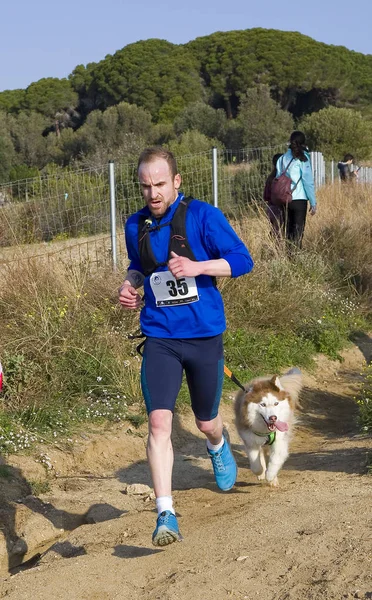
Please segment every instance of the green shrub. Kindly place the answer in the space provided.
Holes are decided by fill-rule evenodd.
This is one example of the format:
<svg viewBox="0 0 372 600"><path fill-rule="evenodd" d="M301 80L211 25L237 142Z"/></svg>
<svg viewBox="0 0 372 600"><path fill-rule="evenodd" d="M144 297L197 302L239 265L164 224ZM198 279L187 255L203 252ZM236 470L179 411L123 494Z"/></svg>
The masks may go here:
<svg viewBox="0 0 372 600"><path fill-rule="evenodd" d="M357 400L359 407L359 421L361 429L366 433L372 433L372 365L366 365L364 372L364 382L359 399Z"/></svg>

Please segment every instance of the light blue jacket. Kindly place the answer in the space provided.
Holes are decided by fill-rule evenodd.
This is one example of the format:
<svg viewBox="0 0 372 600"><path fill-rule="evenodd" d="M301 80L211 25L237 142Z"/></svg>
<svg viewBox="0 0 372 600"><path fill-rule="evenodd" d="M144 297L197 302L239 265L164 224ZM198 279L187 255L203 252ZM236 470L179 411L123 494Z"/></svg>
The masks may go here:
<svg viewBox="0 0 372 600"><path fill-rule="evenodd" d="M293 159L293 157L291 149L288 149L286 153L281 157L278 160L276 164L277 176L280 176L292 159L293 160L286 172L286 174L292 179L292 200L308 200L311 207L316 207L316 202L314 182L309 153L305 152L305 156L309 159L305 162L299 160L299 159Z"/></svg>

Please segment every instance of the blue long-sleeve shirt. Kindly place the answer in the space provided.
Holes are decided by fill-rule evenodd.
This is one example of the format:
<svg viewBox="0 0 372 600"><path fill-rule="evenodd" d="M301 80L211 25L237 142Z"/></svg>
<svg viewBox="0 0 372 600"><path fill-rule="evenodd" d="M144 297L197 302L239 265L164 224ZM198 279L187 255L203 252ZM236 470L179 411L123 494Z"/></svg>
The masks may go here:
<svg viewBox="0 0 372 600"><path fill-rule="evenodd" d="M210 276L200 275L195 278L198 300L186 304L172 305L159 305L155 294L161 286L161 281L153 274L144 279L144 294L145 304L141 311L140 322L143 333L150 337L177 338L192 338L213 336L221 333L226 329L226 324L222 297ZM189 244L197 261L203 261L223 258L230 264L232 277L237 277L251 271L253 267L253 261L247 249L220 210L203 201L193 200L188 206L186 217L186 231ZM130 261L129 270L133 269L142 273L138 243L138 225L140 214L152 218L147 205L128 219L125 229L126 244ZM168 258L170 227L162 227L149 233L153 252L158 262L166 262ZM181 192L175 201L169 208L161 220L161 224L171 221L183 195ZM156 268L156 274L169 271L167 266ZM169 289L170 293L174 291L171 283ZM159 288L155 286L159 283Z"/></svg>
<svg viewBox="0 0 372 600"><path fill-rule="evenodd" d="M311 207L316 207L316 201L314 181L311 165L310 156L306 151L305 154L308 160L304 162L294 158L291 149L289 149L283 156L279 158L276 164L277 176L280 176L293 158L293 160L286 172L287 176L291 177L292 183L292 200L309 200ZM295 186L298 181L297 187Z"/></svg>

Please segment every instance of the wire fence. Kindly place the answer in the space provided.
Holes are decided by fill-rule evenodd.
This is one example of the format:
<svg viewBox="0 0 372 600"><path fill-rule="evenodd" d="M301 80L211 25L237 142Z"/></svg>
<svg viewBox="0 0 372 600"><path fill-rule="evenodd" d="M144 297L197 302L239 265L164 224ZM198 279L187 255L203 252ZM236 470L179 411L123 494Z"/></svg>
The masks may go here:
<svg viewBox="0 0 372 600"><path fill-rule="evenodd" d="M119 267L125 259L123 226L128 216L143 206L143 202L137 178L136 165L117 162L114 166L115 180L110 189L109 166L105 164L95 168L76 170L56 168L55 173L0 185L0 265L6 265L22 260L62 260L66 262L85 263L92 269L110 265L118 259ZM281 147L232 150L216 150L176 158L182 178L182 191L187 195L191 195L218 206L228 216L255 202L260 202L266 177L272 168L272 158L275 153L284 152ZM336 162L325 162L321 153L311 153L311 159L316 188L328 183L337 183L339 179ZM360 168L357 181L372 184L372 168ZM110 198L114 198L114 215L110 202ZM113 227L117 233L113 237Z"/></svg>

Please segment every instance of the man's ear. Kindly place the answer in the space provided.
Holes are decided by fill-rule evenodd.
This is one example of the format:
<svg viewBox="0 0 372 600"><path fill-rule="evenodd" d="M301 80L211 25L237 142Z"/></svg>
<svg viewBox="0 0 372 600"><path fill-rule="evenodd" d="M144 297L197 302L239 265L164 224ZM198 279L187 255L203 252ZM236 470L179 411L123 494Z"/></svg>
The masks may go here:
<svg viewBox="0 0 372 600"><path fill-rule="evenodd" d="M176 174L174 180L174 186L177 191L180 188L182 179L180 174Z"/></svg>

